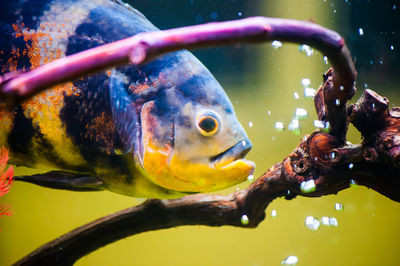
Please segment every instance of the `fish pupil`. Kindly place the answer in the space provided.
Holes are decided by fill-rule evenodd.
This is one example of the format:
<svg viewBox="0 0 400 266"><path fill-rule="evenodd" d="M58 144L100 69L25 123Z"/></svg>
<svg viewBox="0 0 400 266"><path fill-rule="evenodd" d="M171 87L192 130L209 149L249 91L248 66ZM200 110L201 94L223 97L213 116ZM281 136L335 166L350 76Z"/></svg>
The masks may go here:
<svg viewBox="0 0 400 266"><path fill-rule="evenodd" d="M206 132L209 133L213 131L214 131L217 126L216 120L213 118L209 116L202 119L199 124L199 127Z"/></svg>

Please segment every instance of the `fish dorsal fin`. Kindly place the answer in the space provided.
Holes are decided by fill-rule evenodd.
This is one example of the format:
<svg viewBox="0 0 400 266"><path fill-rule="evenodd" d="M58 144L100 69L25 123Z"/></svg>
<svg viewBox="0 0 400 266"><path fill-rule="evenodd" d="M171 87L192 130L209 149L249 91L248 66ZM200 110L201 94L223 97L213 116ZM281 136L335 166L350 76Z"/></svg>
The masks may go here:
<svg viewBox="0 0 400 266"><path fill-rule="evenodd" d="M115 124L119 139L120 147L117 147L124 153L133 152L135 149L135 142L140 136L140 125L138 119L138 112L135 107L132 97L127 90L129 86L129 78L123 73L117 70L113 70L110 77L110 82L109 84L111 107L113 119Z"/></svg>

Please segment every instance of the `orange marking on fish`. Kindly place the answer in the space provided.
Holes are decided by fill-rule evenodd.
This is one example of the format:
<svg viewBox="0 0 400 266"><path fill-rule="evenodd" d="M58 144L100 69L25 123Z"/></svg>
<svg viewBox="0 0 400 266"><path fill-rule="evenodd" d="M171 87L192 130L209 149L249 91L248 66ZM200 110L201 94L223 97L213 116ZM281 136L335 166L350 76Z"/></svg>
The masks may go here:
<svg viewBox="0 0 400 266"><path fill-rule="evenodd" d="M109 154L114 151L114 140L113 142L115 131L115 126L112 118L110 114L105 114L107 113L103 112L87 124L86 123L86 127L87 131L85 137L91 140L95 139L94 140L100 144L100 146L104 146L106 152Z"/></svg>
<svg viewBox="0 0 400 266"><path fill-rule="evenodd" d="M140 83L138 84L131 84L129 87L130 90L134 93L139 93L143 92L149 88L150 86L149 84L145 83Z"/></svg>

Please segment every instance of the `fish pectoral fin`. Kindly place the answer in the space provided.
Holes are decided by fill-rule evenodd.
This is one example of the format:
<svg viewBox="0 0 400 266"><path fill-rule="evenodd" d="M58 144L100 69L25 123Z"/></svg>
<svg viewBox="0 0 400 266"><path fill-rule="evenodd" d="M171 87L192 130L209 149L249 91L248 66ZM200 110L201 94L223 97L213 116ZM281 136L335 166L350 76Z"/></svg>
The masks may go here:
<svg viewBox="0 0 400 266"><path fill-rule="evenodd" d="M111 107L113 118L118 134L120 145L120 150L124 153L132 152L134 149L136 139L138 135L137 132L139 129L138 115L135 109L134 103L128 91L129 84L125 84L129 79L126 73L120 72L125 68L119 68L121 71L114 69L111 74L110 78L109 87Z"/></svg>
<svg viewBox="0 0 400 266"><path fill-rule="evenodd" d="M103 181L99 180L98 178L83 174L74 173L61 171L52 171L45 173L26 176L16 176L14 180L27 182L50 188L67 190L76 191L96 191L105 190Z"/></svg>

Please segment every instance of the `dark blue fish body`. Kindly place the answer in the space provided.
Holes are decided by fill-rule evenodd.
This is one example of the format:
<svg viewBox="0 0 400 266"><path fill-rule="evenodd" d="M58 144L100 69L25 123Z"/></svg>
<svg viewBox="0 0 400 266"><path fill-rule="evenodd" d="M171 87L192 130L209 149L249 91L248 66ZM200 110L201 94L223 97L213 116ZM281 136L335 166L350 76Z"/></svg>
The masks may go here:
<svg viewBox="0 0 400 266"><path fill-rule="evenodd" d="M242 158L252 146L236 118L231 104L219 84L202 64L186 50L165 55L141 67L129 66L118 67L105 72L62 84L42 93L23 103L11 112L0 106L0 144L10 148L13 163L30 167L55 169L59 171L37 177L33 182L52 187L64 188L63 182L75 190L100 187L131 196L152 197L176 197L188 192L198 192L216 190L242 181L253 171L254 165ZM4 1L0 17L0 58L1 74L20 69L26 71L61 57L67 56L87 49L129 37L141 32L158 30L141 13L119 1L99 0L92 1L72 0L44 0L22 1Z"/></svg>

